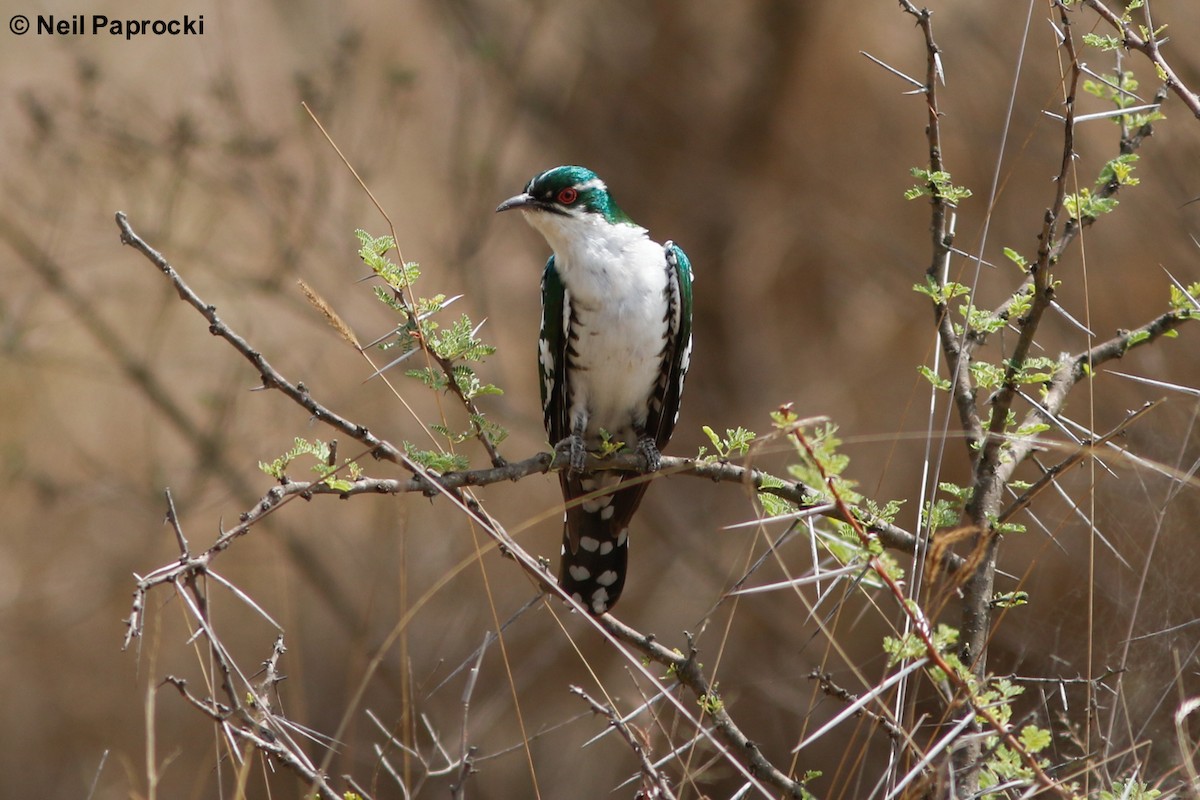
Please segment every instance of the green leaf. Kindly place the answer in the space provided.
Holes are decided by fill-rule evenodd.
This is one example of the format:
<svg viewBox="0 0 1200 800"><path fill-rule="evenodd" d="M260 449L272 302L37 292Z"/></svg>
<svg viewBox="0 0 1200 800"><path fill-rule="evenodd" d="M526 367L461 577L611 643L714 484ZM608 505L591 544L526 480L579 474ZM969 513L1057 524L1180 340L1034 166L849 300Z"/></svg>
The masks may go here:
<svg viewBox="0 0 1200 800"><path fill-rule="evenodd" d="M943 378L930 368L924 365L918 365L918 372L937 389L943 391L950 391L952 384L948 378Z"/></svg>
<svg viewBox="0 0 1200 800"><path fill-rule="evenodd" d="M943 304L947 303L953 298L970 294L970 288L955 282L940 283L933 277L927 275L924 284L914 284L913 290L929 297L938 303Z"/></svg>
<svg viewBox="0 0 1200 800"><path fill-rule="evenodd" d="M1118 50L1121 46L1121 39L1113 35L1103 35L1088 33L1083 35L1083 40L1086 45L1097 48L1103 51L1113 51Z"/></svg>
<svg viewBox="0 0 1200 800"><path fill-rule="evenodd" d="M756 437L755 433L739 426L735 429L726 429L724 438L720 437L710 426L704 425L701 429L709 439L717 453L713 459L728 459L732 457L745 455L748 451L751 443Z"/></svg>
<svg viewBox="0 0 1200 800"><path fill-rule="evenodd" d="M910 171L913 176L922 179L923 182L911 188L904 193L904 198L910 200L925 196L937 198L951 205L957 205L958 202L971 196L973 192L965 187L953 185L950 174L944 171L932 171L914 166Z"/></svg>
<svg viewBox="0 0 1200 800"><path fill-rule="evenodd" d="M1017 251L1008 247L1004 247L1003 252L1006 258L1007 258L1018 266L1022 268L1022 270L1026 270L1028 266L1028 260Z"/></svg>
<svg viewBox="0 0 1200 800"><path fill-rule="evenodd" d="M1006 371L996 365L981 361L970 364L970 373L977 386L981 388L988 389L999 387L1003 382Z"/></svg>
<svg viewBox="0 0 1200 800"><path fill-rule="evenodd" d="M1130 333L1127 342L1127 347L1131 347L1141 343L1149 339L1152 334L1146 330L1138 330Z"/></svg>
<svg viewBox="0 0 1200 800"><path fill-rule="evenodd" d="M1064 199L1064 203L1070 217L1077 220L1088 219L1094 219L1115 209L1119 203L1114 197L1098 197L1089 188L1082 188L1078 194L1067 195Z"/></svg>
<svg viewBox="0 0 1200 800"><path fill-rule="evenodd" d="M1021 730L1020 737L1021 744L1031 753L1037 753L1049 746L1052 739L1050 732L1032 725L1027 725Z"/></svg>
<svg viewBox="0 0 1200 800"><path fill-rule="evenodd" d="M466 456L454 453L446 453L418 448L410 442L404 440L403 445L406 455L415 462L426 468L439 473L462 471L468 468L469 462Z"/></svg>
<svg viewBox="0 0 1200 800"><path fill-rule="evenodd" d="M1102 168L1097 183L1098 188L1112 184L1119 186L1137 186L1140 180L1131 176L1139 156L1134 153L1121 155L1111 160Z"/></svg>
<svg viewBox="0 0 1200 800"><path fill-rule="evenodd" d="M1186 292L1173 284L1170 287L1170 305L1173 310L1200 310L1200 282L1186 286Z"/></svg>

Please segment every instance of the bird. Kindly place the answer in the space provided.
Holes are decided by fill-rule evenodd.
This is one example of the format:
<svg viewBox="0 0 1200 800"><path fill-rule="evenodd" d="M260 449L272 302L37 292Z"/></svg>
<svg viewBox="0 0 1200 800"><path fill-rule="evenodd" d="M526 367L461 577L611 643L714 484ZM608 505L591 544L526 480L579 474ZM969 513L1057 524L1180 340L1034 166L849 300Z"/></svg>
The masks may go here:
<svg viewBox="0 0 1200 800"><path fill-rule="evenodd" d="M617 602L625 585L630 522L649 484L631 472L587 471L588 453L620 441L640 455L646 473L657 472L679 417L680 401L692 350L692 265L683 250L671 241L659 245L617 205L606 185L592 170L579 166L558 166L535 175L521 193L502 202L495 211L520 210L528 223L543 236L552 251L541 276L541 318L538 359L543 416L550 443L570 460L559 476L565 507L563 540L558 581L561 588L594 616L604 615Z"/></svg>

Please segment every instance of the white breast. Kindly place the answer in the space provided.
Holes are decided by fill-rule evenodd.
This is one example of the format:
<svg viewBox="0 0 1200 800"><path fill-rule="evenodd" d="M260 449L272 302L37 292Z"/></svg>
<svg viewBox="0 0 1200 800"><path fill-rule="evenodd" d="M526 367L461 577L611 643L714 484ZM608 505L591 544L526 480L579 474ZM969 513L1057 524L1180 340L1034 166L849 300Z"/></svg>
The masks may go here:
<svg viewBox="0 0 1200 800"><path fill-rule="evenodd" d="M570 359L574 369L567 375L571 388L571 421L585 413L587 438L596 442L601 428L630 445L636 440L631 427L645 424L649 397L659 377L664 342L668 331L666 290L668 286L665 255L661 245L650 240L645 229L632 225L610 225L602 221L556 220L542 214L537 224L555 251L555 263L567 294L563 315L574 314L574 319L565 320L573 334L568 344L577 353ZM589 224L594 227L581 236L578 225Z"/></svg>

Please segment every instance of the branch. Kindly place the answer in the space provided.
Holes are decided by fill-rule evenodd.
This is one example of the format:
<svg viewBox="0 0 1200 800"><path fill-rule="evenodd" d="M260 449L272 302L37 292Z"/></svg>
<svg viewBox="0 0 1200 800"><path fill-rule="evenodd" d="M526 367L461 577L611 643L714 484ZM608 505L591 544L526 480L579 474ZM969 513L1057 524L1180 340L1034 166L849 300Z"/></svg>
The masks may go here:
<svg viewBox="0 0 1200 800"><path fill-rule="evenodd" d="M997 515L996 522L997 527L1028 506L1040 493L1067 471L1081 464L1100 447L1108 443L1122 433L1136 420L1153 408L1158 403L1146 403L1140 409L1128 413L1121 423L1103 436L1082 442L1075 451L1062 461L1046 470L1043 475L1009 505L1004 511Z"/></svg>
<svg viewBox="0 0 1200 800"><path fill-rule="evenodd" d="M955 333L947 302L935 301L933 307L938 336L952 384L951 392L969 447L974 448L981 439L983 432L975 401L975 392L970 375L971 347ZM924 37L926 53L926 77L922 88L927 100L927 133L930 173L945 172L941 149L940 114L937 93L937 83L944 80L939 47L934 38L930 12L927 8L918 9L908 0L900 0L901 9L916 19ZM932 249L931 261L926 276L941 286L953 249L954 232L950 221L953 205L945 198L934 184L930 181L931 214L930 229Z"/></svg>
<svg viewBox="0 0 1200 800"><path fill-rule="evenodd" d="M676 796L672 791L668 781L649 758L645 748L632 733L629 726L611 707L603 705L591 697L580 687L573 685L568 689L586 702L594 712L607 718L610 726L616 730L629 746L639 761L644 780L643 787L649 786L649 792L644 791L640 796L648 798L661 798L665 800L676 800Z"/></svg>
<svg viewBox="0 0 1200 800"><path fill-rule="evenodd" d="M209 332L226 340L258 370L264 388L279 390L310 413L316 419L322 421L367 446L375 458L400 463L404 462L403 454L395 447L373 435L365 427L357 425L331 411L310 397L307 388L301 383L294 384L285 379L267 360L263 355L255 350L238 334L231 329L217 316L216 307L203 301L188 285L165 258L135 233L123 212L116 212L116 222L121 232L121 243L134 247L156 266L171 282L182 299L202 314L209 323Z"/></svg>
<svg viewBox="0 0 1200 800"><path fill-rule="evenodd" d="M1064 10L1062 42L1067 51L1071 72L1065 100L1064 138L1059 172L1055 180L1055 196L1052 206L1044 215L1042 231L1039 235L1038 259L1029 269L1033 287L1030 309L1025 316L1017 320L1019 335L1007 365L1003 382L992 400L991 418L983 448L975 467L975 488L967 512L973 523L982 527L1000 494L1001 487L994 477L1001 455L1002 445L1006 440L1003 434L1008 423L1008 414L1017 395L1020 374L1027 356L1033 345L1044 312L1049 308L1053 299L1050 270L1055 263L1053 250L1056 225L1064 207L1069 174L1074 156L1074 107L1077 84L1081 73L1068 20Z"/></svg>
<svg viewBox="0 0 1200 800"><path fill-rule="evenodd" d="M1121 34L1123 47L1141 52L1154 64L1159 74L1164 80L1165 86L1175 93L1195 116L1200 120L1200 98L1182 82L1160 52L1159 43L1154 37L1154 32L1150 30L1150 35L1144 38L1134 31L1131 25L1112 11L1100 0L1084 0L1084 4L1095 11L1107 22Z"/></svg>
<svg viewBox="0 0 1200 800"><path fill-rule="evenodd" d="M324 775L317 771L299 751L295 751L264 728L248 725L240 727L229 724L229 710L212 700L202 700L189 693L185 679L167 675L163 682L172 685L186 701L216 722L228 736L244 740L260 751L276 758L295 773L326 800L342 800L342 795L329 786Z"/></svg>
<svg viewBox="0 0 1200 800"><path fill-rule="evenodd" d="M644 634L628 626L610 614L606 614L597 619L604 629L620 640L634 647L652 660L670 669L676 678L698 698L711 698L714 702L705 703L706 713L713 721L716 734L738 759L745 762L752 774L793 797L805 797L804 784L791 778L776 767L763 755L757 744L747 737L730 716L705 676L697 659L697 652L689 643L689 653L684 655L663 646L651 635Z"/></svg>

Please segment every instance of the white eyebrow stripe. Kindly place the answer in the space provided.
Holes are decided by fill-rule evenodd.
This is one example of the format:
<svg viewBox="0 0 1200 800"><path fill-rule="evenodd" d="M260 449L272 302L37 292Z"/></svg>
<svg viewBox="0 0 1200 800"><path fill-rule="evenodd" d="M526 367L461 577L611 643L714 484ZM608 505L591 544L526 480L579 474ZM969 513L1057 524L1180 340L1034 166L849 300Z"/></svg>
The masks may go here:
<svg viewBox="0 0 1200 800"><path fill-rule="evenodd" d="M594 189L598 189L606 192L607 190L606 184L600 179L597 177L580 184L576 184L574 188L578 191L582 192Z"/></svg>

